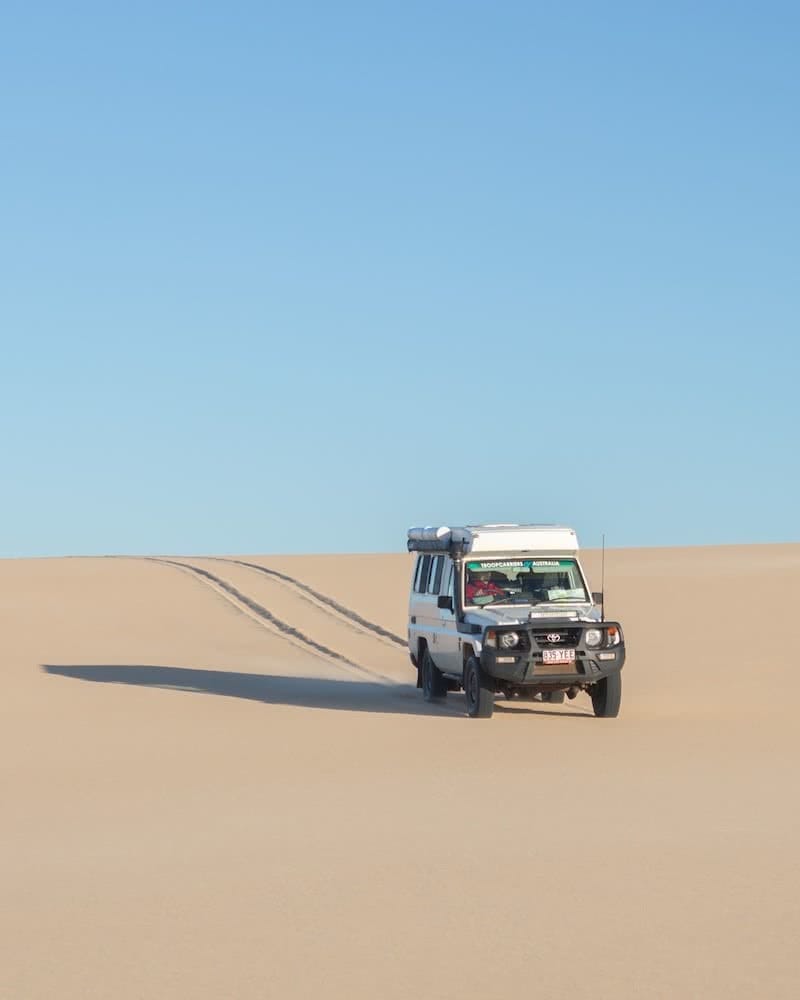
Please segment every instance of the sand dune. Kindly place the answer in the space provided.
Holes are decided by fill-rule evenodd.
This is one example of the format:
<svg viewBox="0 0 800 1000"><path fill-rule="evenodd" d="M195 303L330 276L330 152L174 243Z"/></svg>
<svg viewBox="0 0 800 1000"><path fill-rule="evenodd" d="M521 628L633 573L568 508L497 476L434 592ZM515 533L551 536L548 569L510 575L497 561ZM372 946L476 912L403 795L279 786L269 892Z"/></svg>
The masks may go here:
<svg viewBox="0 0 800 1000"><path fill-rule="evenodd" d="M800 826L796 771L800 748L792 696L796 660L792 611L800 598L800 545L610 551L605 562L609 611L625 624L628 647L622 716L596 721L585 696L563 706L502 703L489 723L467 720L460 695L435 708L423 704L404 647L408 556L177 558L193 569L137 558L0 561L2 804L0 996L9 998L360 997L795 997L800 979L800 868L793 857ZM584 558L599 587L599 555Z"/></svg>

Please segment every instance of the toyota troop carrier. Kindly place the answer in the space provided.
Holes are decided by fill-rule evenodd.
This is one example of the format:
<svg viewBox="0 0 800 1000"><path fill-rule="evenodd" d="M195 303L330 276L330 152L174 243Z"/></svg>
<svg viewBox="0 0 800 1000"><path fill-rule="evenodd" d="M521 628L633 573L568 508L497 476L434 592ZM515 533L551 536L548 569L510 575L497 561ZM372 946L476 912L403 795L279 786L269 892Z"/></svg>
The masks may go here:
<svg viewBox="0 0 800 1000"><path fill-rule="evenodd" d="M590 695L596 717L617 717L621 700L621 670L626 656L621 624L604 620L601 594L590 592L578 556L578 540L573 529L558 526L489 524L455 528L410 528L407 548L417 554L411 584L408 633L410 659L417 671L417 684L427 702L443 699L449 691L465 690L468 715L485 718L492 716L496 691L510 698L559 702L585 691Z"/></svg>

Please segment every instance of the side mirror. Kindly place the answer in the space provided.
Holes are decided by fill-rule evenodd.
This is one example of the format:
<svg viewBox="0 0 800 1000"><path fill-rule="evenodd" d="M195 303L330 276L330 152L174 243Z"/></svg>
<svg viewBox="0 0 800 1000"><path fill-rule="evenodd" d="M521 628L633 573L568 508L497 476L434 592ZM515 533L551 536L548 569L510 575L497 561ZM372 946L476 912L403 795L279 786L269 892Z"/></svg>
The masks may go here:
<svg viewBox="0 0 800 1000"><path fill-rule="evenodd" d="M452 612L453 610L453 600L452 596L448 595L440 595L437 601L437 605L439 609L446 609Z"/></svg>
<svg viewBox="0 0 800 1000"><path fill-rule="evenodd" d="M604 596L602 592L592 592L592 600L593 604L598 605L602 605Z"/></svg>

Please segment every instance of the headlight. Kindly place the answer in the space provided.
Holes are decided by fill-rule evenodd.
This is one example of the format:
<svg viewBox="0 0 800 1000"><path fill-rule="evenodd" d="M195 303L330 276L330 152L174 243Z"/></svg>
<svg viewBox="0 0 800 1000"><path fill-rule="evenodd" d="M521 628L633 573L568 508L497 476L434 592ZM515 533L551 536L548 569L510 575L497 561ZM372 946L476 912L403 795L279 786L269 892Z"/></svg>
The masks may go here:
<svg viewBox="0 0 800 1000"><path fill-rule="evenodd" d="M603 640L603 632L598 629L588 629L585 633L584 637L586 646L594 648L600 646Z"/></svg>
<svg viewBox="0 0 800 1000"><path fill-rule="evenodd" d="M500 633L500 644L503 648L508 649L515 647L519 642L519 635L515 632L512 631L508 632L504 632Z"/></svg>

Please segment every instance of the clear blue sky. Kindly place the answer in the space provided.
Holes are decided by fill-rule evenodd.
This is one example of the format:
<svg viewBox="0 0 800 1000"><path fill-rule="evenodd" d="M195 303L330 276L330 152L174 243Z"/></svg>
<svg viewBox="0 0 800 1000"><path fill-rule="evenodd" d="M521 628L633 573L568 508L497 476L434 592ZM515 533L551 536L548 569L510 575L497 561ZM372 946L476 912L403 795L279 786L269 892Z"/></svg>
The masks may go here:
<svg viewBox="0 0 800 1000"><path fill-rule="evenodd" d="M800 6L795 3L415 3L234 3L6 3L0 27L0 420L0 554L360 551L402 550L408 524L494 520L559 521L575 525L586 544L643 545L800 540L800 63Z"/></svg>

